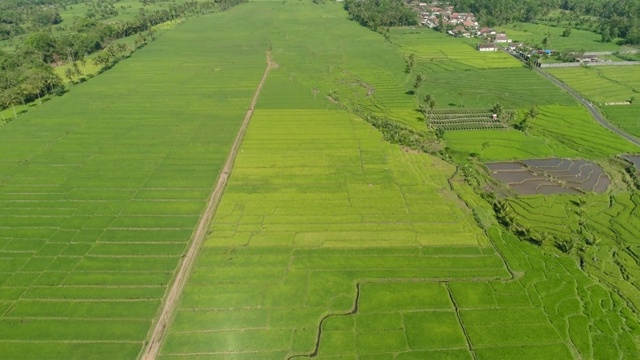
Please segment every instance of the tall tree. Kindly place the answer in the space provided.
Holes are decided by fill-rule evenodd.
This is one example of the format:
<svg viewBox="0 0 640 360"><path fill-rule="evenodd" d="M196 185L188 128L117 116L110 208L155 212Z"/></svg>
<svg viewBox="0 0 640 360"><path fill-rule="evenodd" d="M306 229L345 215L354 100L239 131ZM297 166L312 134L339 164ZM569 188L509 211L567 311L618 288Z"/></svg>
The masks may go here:
<svg viewBox="0 0 640 360"><path fill-rule="evenodd" d="M21 98L17 93L16 90L12 89L4 92L0 95L0 101L5 108L11 106L14 114L14 118L17 118L17 113L15 107L19 102Z"/></svg>

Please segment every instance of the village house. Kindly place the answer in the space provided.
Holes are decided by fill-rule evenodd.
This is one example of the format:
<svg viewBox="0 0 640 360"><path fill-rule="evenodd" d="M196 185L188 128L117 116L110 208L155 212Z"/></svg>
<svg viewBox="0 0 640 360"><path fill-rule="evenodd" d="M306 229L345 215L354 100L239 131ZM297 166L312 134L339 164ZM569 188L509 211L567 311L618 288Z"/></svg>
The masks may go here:
<svg viewBox="0 0 640 360"><path fill-rule="evenodd" d="M494 36L494 42L497 43L510 43L511 41L507 36L505 33L499 33Z"/></svg>
<svg viewBox="0 0 640 360"><path fill-rule="evenodd" d="M498 34L495 30L488 27L484 27L480 28L475 16L472 12L454 12L454 7L450 6L442 7L420 2L415 9L421 14L421 25L431 28L436 28L442 23L446 24L448 29L447 33L453 36L460 37L467 37L478 36L494 43L509 43L512 41L506 37L506 34L502 33ZM496 51L494 50L482 50L485 51Z"/></svg>
<svg viewBox="0 0 640 360"><path fill-rule="evenodd" d="M512 42L510 43L509 43L507 47L511 50L515 50L524 46L524 44L522 43L518 43Z"/></svg>
<svg viewBox="0 0 640 360"><path fill-rule="evenodd" d="M486 44L478 44L477 49L482 52L489 51L495 51L497 50L497 46L493 43L488 43Z"/></svg>

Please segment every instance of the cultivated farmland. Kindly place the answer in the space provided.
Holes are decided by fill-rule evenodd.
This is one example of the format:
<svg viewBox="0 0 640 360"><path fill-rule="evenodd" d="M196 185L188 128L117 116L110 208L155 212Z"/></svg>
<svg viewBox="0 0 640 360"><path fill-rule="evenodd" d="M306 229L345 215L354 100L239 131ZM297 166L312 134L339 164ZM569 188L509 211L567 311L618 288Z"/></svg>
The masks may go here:
<svg viewBox="0 0 640 360"><path fill-rule="evenodd" d="M610 182L607 176L597 164L588 161L551 158L549 159L534 159L515 162L491 163L486 164L492 176L499 181L506 184L517 193L525 195L540 194L573 193L583 193L592 191L598 193L605 192Z"/></svg>
<svg viewBox="0 0 640 360"><path fill-rule="evenodd" d="M319 96L321 88L338 89L331 100L382 106L377 111L393 115L410 114L395 107L404 102L414 106L413 97L402 93L409 80L393 75L376 77L377 62L362 62L356 52L321 57L325 44L320 38L340 38L340 49L350 49L365 38L376 43L366 48L376 52L376 59L402 59L404 54L390 46L382 48L383 38L348 21L333 3L320 6L252 3L238 9L256 17L269 17L274 12L286 20L271 36L273 58L281 66L270 74L206 242L197 262L161 353L161 359L215 357L276 359L314 356L321 359L366 357L406 359L432 357L522 358L613 357L638 352L633 342L638 320L622 298L585 275L571 258L544 254L537 247L521 242L497 226L491 206L471 191L451 166L438 159L386 143L374 128ZM571 113L566 122L590 119L580 109L567 106L549 107L540 113L556 122L561 114ZM573 144L583 141L579 132L570 143L553 142L557 146L578 153ZM322 27L328 31L301 34L288 30L303 27ZM613 137L611 148L625 148ZM404 72L401 60L392 69ZM559 90L550 104L564 97ZM597 149L590 153L594 156L608 150ZM600 325L609 322L617 324L611 328ZM287 97L297 101L287 107ZM432 90L427 80L424 90Z"/></svg>
<svg viewBox="0 0 640 360"><path fill-rule="evenodd" d="M474 48L475 43L466 43L470 40L456 39L444 34L435 32L431 29L400 29L392 31L392 40L398 44L398 49L406 57L413 54L418 60L412 73L408 75L407 87L419 72L424 78L419 94L432 94L437 101L437 107L491 108L495 103L500 103L506 108L522 108L534 105L549 105L553 104L568 105L576 104L569 96L538 75L523 67L522 63L505 52L479 52Z"/></svg>
<svg viewBox="0 0 640 360"><path fill-rule="evenodd" d="M610 102L623 102L628 101L640 91L640 77L638 68L631 66L603 66L601 67L550 68L547 71L573 88L581 93L587 98L595 103L604 104Z"/></svg>
<svg viewBox="0 0 640 360"><path fill-rule="evenodd" d="M435 110L431 109L426 111L427 122L430 127L447 131L452 130L475 130L498 129L505 129L507 126L499 118L493 119L493 112L481 109L449 109Z"/></svg>
<svg viewBox="0 0 640 360"><path fill-rule="evenodd" d="M108 72L75 88L72 93L46 103L0 130L0 357L5 359L30 358L104 358L133 359L138 355L175 269L178 264L264 68L266 43L253 31L237 31L224 42L210 42L199 39L202 32L217 32L236 20L231 13L216 15L217 22L202 18L184 25L183 29L166 35Z"/></svg>
<svg viewBox="0 0 640 360"><path fill-rule="evenodd" d="M445 132L445 139L448 145L453 149L460 152L478 154L483 161L555 157L599 159L626 153L632 153L638 151L637 147L596 123L585 110L576 106L540 106L538 115L533 119L529 119L530 127L526 134L516 130L500 131L467 131Z"/></svg>
<svg viewBox="0 0 640 360"><path fill-rule="evenodd" d="M266 65L267 49L276 64L268 75L238 155L204 243L165 333L159 359L287 359L304 357L400 359L449 358L494 359L625 358L639 353L638 292L638 196L614 155L637 152L637 148L596 124L569 96L543 78L508 59L460 48L458 39L416 30L416 37L450 53L440 60L430 61L431 47L411 38L415 29L391 30L391 41L348 20L340 3L252 2L223 13L190 20L106 73L1 129L0 136L0 287L0 357L17 358L26 353L48 358L139 358L160 305ZM499 197L487 192L488 174L473 170L482 161L554 157L596 161L611 182L606 194ZM445 132L443 150L435 156L394 144L363 119L372 113L428 131L417 110L425 93L436 97L435 111L489 108L497 102L520 113L538 105L527 132L510 129ZM405 73L405 59L414 50L417 58L414 70ZM423 83L409 92L418 72L426 75ZM448 69L446 58L460 60ZM408 51L404 38L415 42Z"/></svg>
<svg viewBox="0 0 640 360"><path fill-rule="evenodd" d="M610 121L624 130L636 136L640 136L640 128L638 120L640 120L640 108L637 100L640 89L640 72L635 66L602 66L604 67L572 68L552 68L547 71L581 93L592 102L597 103Z"/></svg>

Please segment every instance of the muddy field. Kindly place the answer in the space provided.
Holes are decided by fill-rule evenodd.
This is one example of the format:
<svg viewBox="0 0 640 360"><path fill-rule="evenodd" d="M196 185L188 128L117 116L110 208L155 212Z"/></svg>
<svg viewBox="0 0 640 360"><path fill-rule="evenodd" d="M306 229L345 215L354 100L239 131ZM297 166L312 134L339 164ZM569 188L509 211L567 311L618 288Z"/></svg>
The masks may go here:
<svg viewBox="0 0 640 360"><path fill-rule="evenodd" d="M635 168L636 172L636 174L640 175L640 155L623 155L622 158L632 163Z"/></svg>
<svg viewBox="0 0 640 360"><path fill-rule="evenodd" d="M523 195L569 193L578 194L588 192L603 193L607 190L610 180L603 170L595 163L590 161L553 158L548 159L534 159L509 162L485 163L494 178L507 185L517 193ZM636 158L640 163L640 157Z"/></svg>

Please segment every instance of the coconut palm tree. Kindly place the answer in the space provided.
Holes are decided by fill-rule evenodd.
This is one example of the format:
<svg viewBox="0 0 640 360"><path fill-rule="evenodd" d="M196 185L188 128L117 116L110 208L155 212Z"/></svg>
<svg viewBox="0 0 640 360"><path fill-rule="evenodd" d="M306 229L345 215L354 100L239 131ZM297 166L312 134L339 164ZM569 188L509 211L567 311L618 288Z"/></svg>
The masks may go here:
<svg viewBox="0 0 640 360"><path fill-rule="evenodd" d="M8 90L4 92L0 95L0 102L2 103L3 107L7 107L11 106L14 114L14 118L17 118L17 113L15 109L15 105L18 104L21 98L20 97L16 92L16 91L12 89L13 90Z"/></svg>

